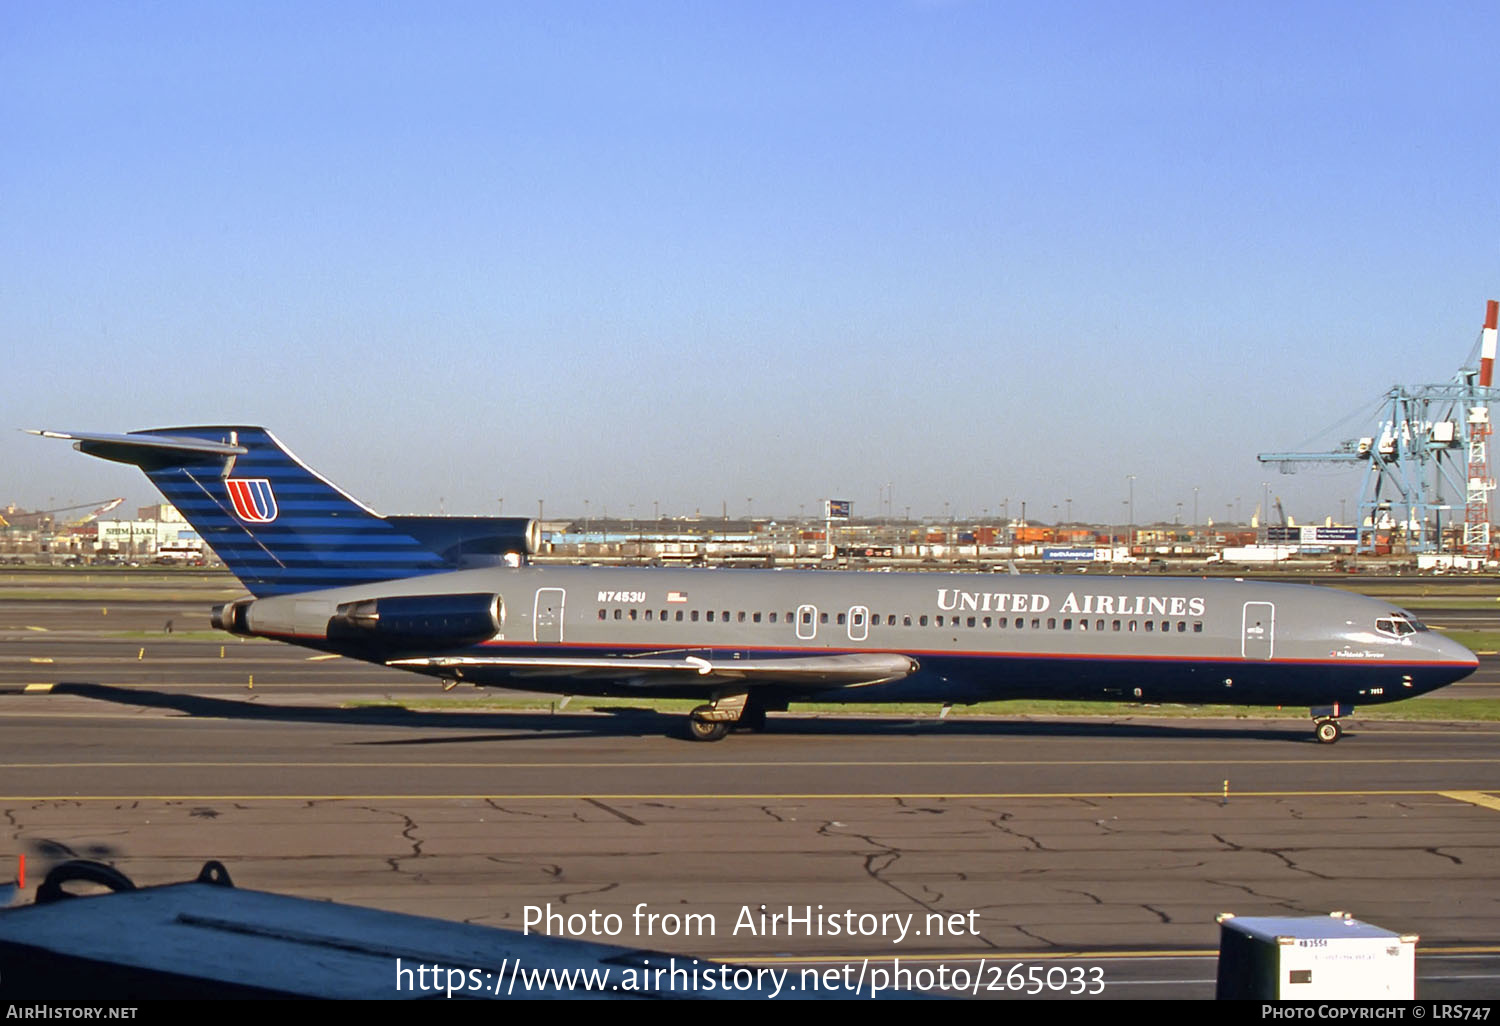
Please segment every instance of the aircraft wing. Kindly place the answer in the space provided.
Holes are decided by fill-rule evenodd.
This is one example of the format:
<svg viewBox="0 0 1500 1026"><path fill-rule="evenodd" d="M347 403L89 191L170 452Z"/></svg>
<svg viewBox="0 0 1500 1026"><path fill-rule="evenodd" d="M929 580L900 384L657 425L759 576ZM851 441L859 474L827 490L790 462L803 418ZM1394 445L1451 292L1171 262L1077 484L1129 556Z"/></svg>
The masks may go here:
<svg viewBox="0 0 1500 1026"><path fill-rule="evenodd" d="M848 654L751 659L710 659L691 654L636 657L461 656L408 658L389 661L388 665L411 669L486 669L503 671L513 678L583 678L620 680L643 686L722 682L839 687L867 685L904 678L919 668L916 659L896 653Z"/></svg>

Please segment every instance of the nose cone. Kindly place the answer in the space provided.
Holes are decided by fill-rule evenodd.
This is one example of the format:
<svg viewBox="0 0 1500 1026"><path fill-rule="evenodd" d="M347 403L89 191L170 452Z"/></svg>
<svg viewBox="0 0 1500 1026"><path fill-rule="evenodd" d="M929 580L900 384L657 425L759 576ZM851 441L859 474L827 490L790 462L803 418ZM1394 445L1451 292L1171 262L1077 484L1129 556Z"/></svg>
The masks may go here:
<svg viewBox="0 0 1500 1026"><path fill-rule="evenodd" d="M1426 646L1431 651L1434 662L1438 663L1443 671L1446 684L1462 679L1475 671L1478 666L1478 657L1464 646L1435 632L1429 632L1424 640Z"/></svg>

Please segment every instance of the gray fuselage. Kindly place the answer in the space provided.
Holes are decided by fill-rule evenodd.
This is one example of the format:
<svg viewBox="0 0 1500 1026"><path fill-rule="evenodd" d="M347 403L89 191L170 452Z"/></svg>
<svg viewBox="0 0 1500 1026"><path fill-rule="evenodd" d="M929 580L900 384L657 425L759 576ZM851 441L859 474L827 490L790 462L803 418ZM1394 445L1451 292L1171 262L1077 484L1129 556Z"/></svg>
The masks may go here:
<svg viewBox="0 0 1500 1026"><path fill-rule="evenodd" d="M1384 703L1432 690L1471 674L1477 658L1388 603L1326 587L1204 578L561 567L526 567L465 570L256 600L246 609L246 631L378 662L401 662L420 672L476 683L559 693L710 697L724 691L722 679L699 681L631 669L625 660L697 655L718 663L822 655L895 653L910 657L917 668L900 679L834 687L770 682L781 701L816 695L820 701L933 701L963 703L1014 697L1317 705ZM493 595L497 630L482 640L410 639L374 647L331 638L328 623L339 608L363 599L450 595ZM583 656L616 663L587 673L485 664L502 656L541 663ZM449 655L446 666L414 666L412 656Z"/></svg>

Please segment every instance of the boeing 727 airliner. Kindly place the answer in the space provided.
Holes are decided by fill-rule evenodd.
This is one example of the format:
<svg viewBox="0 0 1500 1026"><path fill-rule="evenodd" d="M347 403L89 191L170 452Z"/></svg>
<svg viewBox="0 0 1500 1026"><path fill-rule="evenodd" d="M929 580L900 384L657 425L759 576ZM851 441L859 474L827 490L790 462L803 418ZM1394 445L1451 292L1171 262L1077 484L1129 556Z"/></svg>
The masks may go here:
<svg viewBox="0 0 1500 1026"><path fill-rule="evenodd" d="M792 701L969 703L1014 698L1297 705L1310 708L1320 742L1340 738L1339 718L1358 705L1390 702L1431 691L1473 673L1477 657L1386 602L1319 587L1222 579L563 567L526 565L522 559L539 545L539 524L520 518L379 516L308 469L261 427L173 427L129 434L33 432L72 440L83 453L140 466L251 593L213 610L214 625L237 635L265 637L458 682L563 694L701 699L687 721L693 738L716 741L734 726L755 729Z"/></svg>

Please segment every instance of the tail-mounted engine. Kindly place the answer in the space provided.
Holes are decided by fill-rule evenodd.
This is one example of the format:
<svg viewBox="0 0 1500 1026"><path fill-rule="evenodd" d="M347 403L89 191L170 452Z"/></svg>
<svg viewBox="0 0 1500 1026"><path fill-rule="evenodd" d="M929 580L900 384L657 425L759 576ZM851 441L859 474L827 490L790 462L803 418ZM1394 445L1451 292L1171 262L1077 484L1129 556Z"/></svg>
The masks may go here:
<svg viewBox="0 0 1500 1026"><path fill-rule="evenodd" d="M327 638L331 641L354 641L388 649L421 648L425 650L458 648L488 640L501 631L504 618L503 600L500 595L485 593L382 597L339 604L327 624Z"/></svg>

